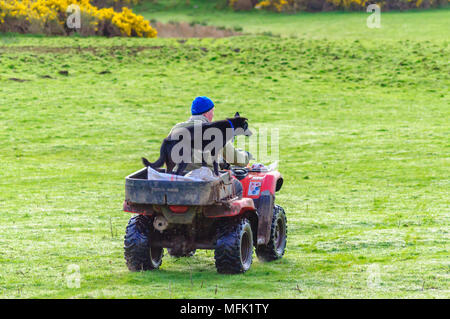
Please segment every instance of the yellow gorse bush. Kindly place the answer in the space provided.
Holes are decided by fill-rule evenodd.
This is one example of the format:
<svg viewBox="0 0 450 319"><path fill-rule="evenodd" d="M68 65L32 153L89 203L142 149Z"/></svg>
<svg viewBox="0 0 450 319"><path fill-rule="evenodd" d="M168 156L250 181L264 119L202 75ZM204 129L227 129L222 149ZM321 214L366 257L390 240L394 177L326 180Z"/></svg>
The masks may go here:
<svg viewBox="0 0 450 319"><path fill-rule="evenodd" d="M24 22L20 29L24 29L33 22L39 24L43 29L52 24L58 24L64 26L70 13L66 12L70 5L77 5L80 10L80 14L83 18L82 23L89 24L88 28L92 26L93 30L90 34L103 35L108 28L108 35L136 36L141 37L156 37L157 31L151 27L149 21L145 20L142 16L134 14L130 8L122 7L122 12L117 12L112 8L104 8L100 9L90 3L90 0L0 0L0 23L3 24L10 21L9 25L14 26L14 22ZM112 28L119 30L120 34L116 34ZM3 31L16 31L14 30L5 30L2 28ZM128 0L131 2L135 0Z"/></svg>
<svg viewBox="0 0 450 319"><path fill-rule="evenodd" d="M130 7L134 5L136 5L142 1L143 0L91 0L91 4L99 8L109 8L111 7L115 9L120 9L124 6Z"/></svg>
<svg viewBox="0 0 450 319"><path fill-rule="evenodd" d="M275 11L280 12L284 10L290 4L288 0L266 0L259 2L256 6L256 8L261 8L274 9Z"/></svg>
<svg viewBox="0 0 450 319"><path fill-rule="evenodd" d="M336 6L341 7L348 8L353 4L363 8L368 1L366 0L328 0L326 1L333 4ZM369 3L373 3L375 2L371 2Z"/></svg>

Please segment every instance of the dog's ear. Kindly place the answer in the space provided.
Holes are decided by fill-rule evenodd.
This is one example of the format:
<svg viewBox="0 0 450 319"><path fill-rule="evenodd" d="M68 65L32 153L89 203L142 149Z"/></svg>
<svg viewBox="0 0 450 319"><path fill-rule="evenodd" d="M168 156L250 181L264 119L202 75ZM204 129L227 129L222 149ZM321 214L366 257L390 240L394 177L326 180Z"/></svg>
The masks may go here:
<svg viewBox="0 0 450 319"><path fill-rule="evenodd" d="M236 112L234 117L240 117L240 116L239 112Z"/></svg>

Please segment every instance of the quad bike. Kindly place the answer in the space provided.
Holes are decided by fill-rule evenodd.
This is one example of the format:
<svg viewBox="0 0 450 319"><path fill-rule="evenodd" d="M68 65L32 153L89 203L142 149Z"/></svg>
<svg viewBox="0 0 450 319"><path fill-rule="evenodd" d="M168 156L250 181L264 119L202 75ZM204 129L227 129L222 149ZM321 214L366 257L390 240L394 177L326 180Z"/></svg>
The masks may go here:
<svg viewBox="0 0 450 319"><path fill-rule="evenodd" d="M218 273L241 274L249 269L252 262L253 248L256 247L256 254L261 261L272 261L282 258L285 252L287 233L287 221L283 208L275 204L275 193L281 189L283 182L281 174L275 170L270 170L262 165L250 167L233 167L228 171L220 171L220 175L215 181L186 181L148 180L146 167L126 177L124 211L137 214L129 219L124 242L124 254L127 266L132 271L151 270L159 268L162 262L164 247L173 257L188 257L194 255L196 249L215 249L215 263ZM233 179L239 180L242 185L242 196L236 196L236 183ZM159 172L165 172L162 168Z"/></svg>

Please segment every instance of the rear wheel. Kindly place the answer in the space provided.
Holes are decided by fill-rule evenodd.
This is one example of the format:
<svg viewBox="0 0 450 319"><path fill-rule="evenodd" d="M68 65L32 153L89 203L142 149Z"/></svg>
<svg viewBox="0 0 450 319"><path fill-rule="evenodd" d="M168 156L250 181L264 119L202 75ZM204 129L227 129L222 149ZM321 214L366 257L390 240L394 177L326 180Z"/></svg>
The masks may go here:
<svg viewBox="0 0 450 319"><path fill-rule="evenodd" d="M151 270L159 268L162 262L163 252L163 248L152 245L151 240L151 235L153 231L153 227L150 216L136 215L130 219L126 229L124 244L124 255L128 269L131 271L138 271Z"/></svg>
<svg viewBox="0 0 450 319"><path fill-rule="evenodd" d="M246 219L241 219L236 222L223 224L219 228L215 251L215 264L218 272L221 273L234 274L246 272L250 267L252 262L253 246L253 236L250 222Z"/></svg>
<svg viewBox="0 0 450 319"><path fill-rule="evenodd" d="M259 245L256 249L256 253L259 259L263 261L271 261L276 260L282 258L285 252L286 243L287 239L287 221L286 216L284 210L281 206L275 205L273 215L271 228L270 239L267 245Z"/></svg>

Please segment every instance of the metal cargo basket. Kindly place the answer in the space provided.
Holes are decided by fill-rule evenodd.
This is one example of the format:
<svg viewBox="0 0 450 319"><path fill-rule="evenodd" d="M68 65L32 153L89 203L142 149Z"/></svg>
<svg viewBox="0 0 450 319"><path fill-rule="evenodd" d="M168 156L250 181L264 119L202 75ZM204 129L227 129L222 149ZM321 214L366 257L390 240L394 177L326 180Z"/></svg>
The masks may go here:
<svg viewBox="0 0 450 319"><path fill-rule="evenodd" d="M125 188L125 200L132 203L141 204L168 205L192 205L199 206L212 205L232 196L233 192L231 176L228 171L220 172L218 180L212 181L179 181L157 180L147 180L147 168L144 168L126 177ZM156 171L165 173L165 169L159 169Z"/></svg>

